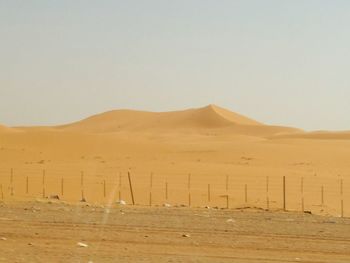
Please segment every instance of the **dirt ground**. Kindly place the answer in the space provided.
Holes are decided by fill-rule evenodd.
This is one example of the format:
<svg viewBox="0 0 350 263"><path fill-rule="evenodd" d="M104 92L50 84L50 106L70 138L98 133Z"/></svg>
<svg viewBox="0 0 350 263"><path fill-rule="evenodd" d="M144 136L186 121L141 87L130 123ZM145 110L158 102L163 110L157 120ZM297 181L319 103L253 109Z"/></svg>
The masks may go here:
<svg viewBox="0 0 350 263"><path fill-rule="evenodd" d="M58 201L38 201L32 202L12 202L0 203L0 262L150 262L331 262L350 262L350 219L319 216L307 214L286 212L268 212L261 210L241 209L231 210L204 208L121 206L115 204L111 207L95 206L84 203L76 204L69 204Z"/></svg>

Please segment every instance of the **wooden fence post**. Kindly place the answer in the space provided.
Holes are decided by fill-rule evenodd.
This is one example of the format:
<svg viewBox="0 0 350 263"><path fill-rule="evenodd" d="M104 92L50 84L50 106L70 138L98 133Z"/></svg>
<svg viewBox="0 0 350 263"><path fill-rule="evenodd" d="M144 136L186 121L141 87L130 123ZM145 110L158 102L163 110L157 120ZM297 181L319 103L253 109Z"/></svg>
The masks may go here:
<svg viewBox="0 0 350 263"><path fill-rule="evenodd" d="M152 195L153 181L153 173L151 173L150 178L150 184L149 199L149 206L152 206Z"/></svg>
<svg viewBox="0 0 350 263"><path fill-rule="evenodd" d="M122 176L120 171L119 176L119 201L123 200L122 199Z"/></svg>
<svg viewBox="0 0 350 263"><path fill-rule="evenodd" d="M135 205L134 195L132 185L131 179L130 172L128 172L128 177L130 189L132 200L132 204Z"/></svg>
<svg viewBox="0 0 350 263"><path fill-rule="evenodd" d="M343 193L343 179L341 179L340 183L340 187L341 203L341 217L344 217L344 208Z"/></svg>
<svg viewBox="0 0 350 263"><path fill-rule="evenodd" d="M248 187L246 183L245 185L245 202L247 205L248 201Z"/></svg>
<svg viewBox="0 0 350 263"><path fill-rule="evenodd" d="M305 210L304 203L304 179L302 176L301 181L301 204L302 212L306 211Z"/></svg>
<svg viewBox="0 0 350 263"><path fill-rule="evenodd" d="M11 196L15 195L14 194L14 190L13 179L13 168L11 168L10 181L11 188L10 186Z"/></svg>
<svg viewBox="0 0 350 263"><path fill-rule="evenodd" d="M268 211L269 209L269 176L266 176L266 205Z"/></svg>
<svg viewBox="0 0 350 263"><path fill-rule="evenodd" d="M61 181L61 195L63 198L64 192L64 179L62 176Z"/></svg>
<svg viewBox="0 0 350 263"><path fill-rule="evenodd" d="M26 194L29 194L29 178L30 177L26 176Z"/></svg>
<svg viewBox="0 0 350 263"><path fill-rule="evenodd" d="M46 172L47 171L43 170L42 179L42 196L44 199L46 195L45 188L45 182Z"/></svg>
<svg viewBox="0 0 350 263"><path fill-rule="evenodd" d="M189 174L188 177L188 206L191 207L191 174Z"/></svg>
<svg viewBox="0 0 350 263"><path fill-rule="evenodd" d="M3 201L4 197L3 190L3 186L4 185L0 184L1 198Z"/></svg>
<svg viewBox="0 0 350 263"><path fill-rule="evenodd" d="M167 202L168 200L168 182L166 182L165 185L165 198Z"/></svg>
<svg viewBox="0 0 350 263"><path fill-rule="evenodd" d="M207 191L208 203L212 202L211 201L211 188L209 183L208 185L208 193Z"/></svg>
<svg viewBox="0 0 350 263"><path fill-rule="evenodd" d="M84 173L85 172L81 171L81 200L83 201L85 200L84 191Z"/></svg>
<svg viewBox="0 0 350 263"><path fill-rule="evenodd" d="M284 175L283 178L283 210L286 211L286 179Z"/></svg>
<svg viewBox="0 0 350 263"><path fill-rule="evenodd" d="M103 190L104 198L106 198L106 181L104 178L103 183Z"/></svg>

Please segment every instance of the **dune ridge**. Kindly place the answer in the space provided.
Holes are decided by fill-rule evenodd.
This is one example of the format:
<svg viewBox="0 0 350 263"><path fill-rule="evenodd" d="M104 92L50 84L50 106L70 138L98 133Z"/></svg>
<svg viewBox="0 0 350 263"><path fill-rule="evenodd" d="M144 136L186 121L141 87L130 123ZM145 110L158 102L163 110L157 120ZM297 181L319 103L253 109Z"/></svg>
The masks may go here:
<svg viewBox="0 0 350 263"><path fill-rule="evenodd" d="M55 128L68 131L77 131L95 133L105 133L127 131L154 131L152 132L163 131L190 130L198 131L209 129L221 130L223 132L243 134L258 136L262 136L292 132L299 132L302 130L286 127L265 125L259 122L239 114L230 111L212 104L205 107L180 111L162 112L152 112L129 110L115 110L95 115L74 123L58 126Z"/></svg>

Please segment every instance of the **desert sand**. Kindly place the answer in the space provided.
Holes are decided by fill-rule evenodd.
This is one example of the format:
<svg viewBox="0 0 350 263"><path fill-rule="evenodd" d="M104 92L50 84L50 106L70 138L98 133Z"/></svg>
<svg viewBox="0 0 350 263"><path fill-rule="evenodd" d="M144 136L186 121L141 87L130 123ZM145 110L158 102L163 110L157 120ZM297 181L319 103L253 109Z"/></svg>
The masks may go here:
<svg viewBox="0 0 350 263"><path fill-rule="evenodd" d="M0 127L0 262L117 262L170 262L349 262L350 235L348 230L350 211L350 132L307 132L297 128L267 125L214 105L203 108L161 113L126 110L116 110L96 115L74 123L49 127Z"/></svg>
<svg viewBox="0 0 350 263"><path fill-rule="evenodd" d="M350 244L349 219L328 217L288 212L268 212L260 210L226 210L195 208L177 208L126 206L101 207L84 204L74 205L54 201L50 202L0 203L0 262L166 262L200 262L271 263L275 262L348 263L350 258Z"/></svg>
<svg viewBox="0 0 350 263"><path fill-rule="evenodd" d="M350 132L306 132L300 129L288 127L267 125L214 105L210 105L203 108L161 113L126 110L117 110L99 114L71 124L48 127L10 127L0 126L0 182L4 200L31 200L52 195L58 195L64 200L74 202L79 201L83 196L88 202L97 203L115 202L120 198L128 203L132 202L127 174L131 174L135 203L142 205L167 203L177 205L235 207L247 206L274 209L282 209L284 201L287 210L299 211L306 210L314 213L350 216L350 177L349 157L350 153ZM285 177L286 187L285 200L283 200L283 176Z"/></svg>

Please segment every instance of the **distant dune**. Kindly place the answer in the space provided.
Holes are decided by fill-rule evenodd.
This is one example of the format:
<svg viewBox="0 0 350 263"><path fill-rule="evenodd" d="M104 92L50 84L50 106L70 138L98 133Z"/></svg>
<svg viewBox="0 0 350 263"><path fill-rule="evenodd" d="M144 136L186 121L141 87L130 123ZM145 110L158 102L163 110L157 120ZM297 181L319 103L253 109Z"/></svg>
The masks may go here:
<svg viewBox="0 0 350 263"><path fill-rule="evenodd" d="M235 113L226 110L214 105L210 105L203 108L169 112L151 112L128 110L116 110L96 115L75 123L58 127L60 128L70 130L77 130L95 132L113 132L123 130L165 129L198 128L220 128L235 125L261 125L261 123Z"/></svg>
<svg viewBox="0 0 350 263"><path fill-rule="evenodd" d="M161 131L192 130L214 129L219 130L223 133L227 132L257 136L264 136L285 133L301 132L301 130L287 127L273 126L266 125L239 114L235 113L214 105L210 105L203 108L184 110L185 111L162 112L150 112L127 110L119 110L111 111L96 115L75 123L56 127L59 129L73 131L96 133L107 133L125 131L136 131L140 132L145 131Z"/></svg>
<svg viewBox="0 0 350 263"><path fill-rule="evenodd" d="M275 135L270 138L272 139L304 139L325 140L350 140L350 131L330 132L332 131L316 131L314 132L310 132L291 134L285 134Z"/></svg>

